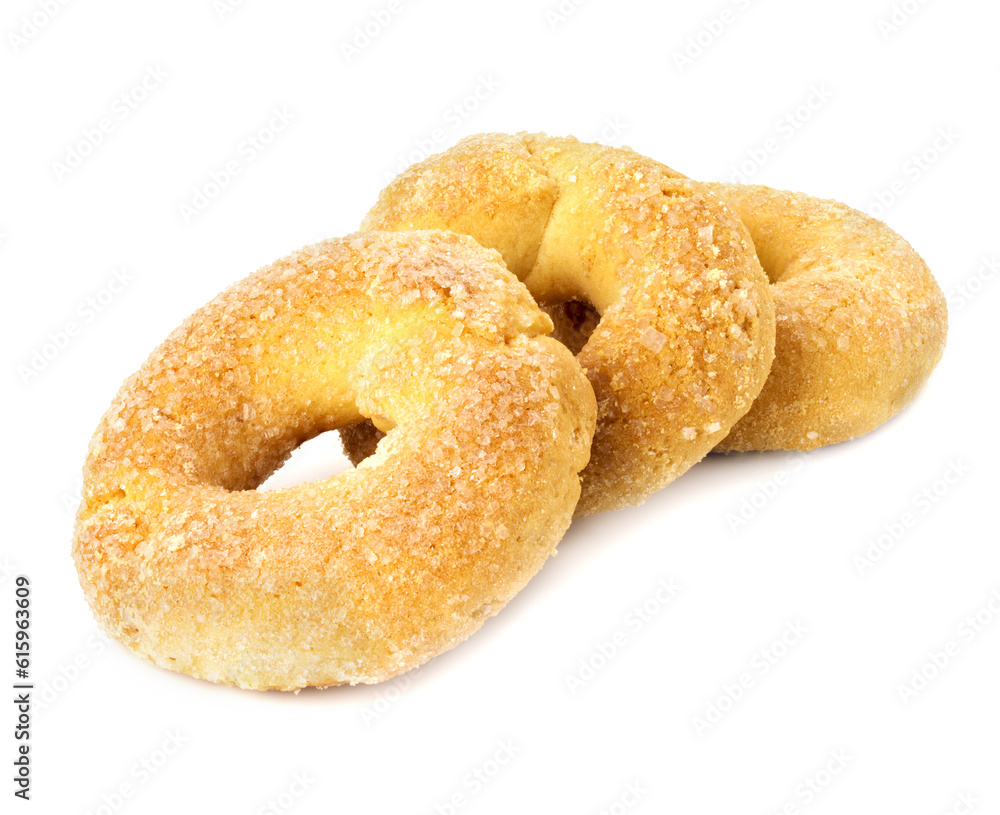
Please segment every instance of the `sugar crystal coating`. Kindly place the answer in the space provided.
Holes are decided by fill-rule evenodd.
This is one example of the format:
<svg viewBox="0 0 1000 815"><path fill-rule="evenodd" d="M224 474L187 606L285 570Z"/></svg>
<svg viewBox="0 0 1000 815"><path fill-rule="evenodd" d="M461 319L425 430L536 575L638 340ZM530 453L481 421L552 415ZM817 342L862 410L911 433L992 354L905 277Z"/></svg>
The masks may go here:
<svg viewBox="0 0 1000 815"><path fill-rule="evenodd" d="M761 186L706 184L702 186L727 201L747 225L762 264L773 285L777 328L775 361L759 398L718 447L722 451L785 449L807 450L861 436L888 420L911 401L942 356L947 334L946 300L929 269L910 244L883 223L841 203Z"/></svg>
<svg viewBox="0 0 1000 815"><path fill-rule="evenodd" d="M183 323L125 383L93 436L84 472L83 500L77 517L73 554L86 596L99 620L117 640L163 667L239 687L283 689L385 680L459 643L506 603L544 563L568 525L579 493L579 472L586 464L597 411L592 390L572 354L545 334L552 324L496 254L461 236L435 232L359 234L305 248L237 283ZM255 490L304 440L330 429L354 425L367 417L388 434L364 465L324 480L273 492Z"/></svg>
<svg viewBox="0 0 1000 815"><path fill-rule="evenodd" d="M498 251L544 309L556 316L557 334L577 352L598 398L598 425L577 514L586 514L638 504L687 470L711 450L749 408L762 387L773 357L775 327L772 292L742 221L716 195L661 164L632 151L535 134L483 134L462 140L454 147L409 168L388 185L363 223L366 229L441 228L461 232ZM601 317L596 326L576 324L561 307L568 302L590 304Z"/></svg>

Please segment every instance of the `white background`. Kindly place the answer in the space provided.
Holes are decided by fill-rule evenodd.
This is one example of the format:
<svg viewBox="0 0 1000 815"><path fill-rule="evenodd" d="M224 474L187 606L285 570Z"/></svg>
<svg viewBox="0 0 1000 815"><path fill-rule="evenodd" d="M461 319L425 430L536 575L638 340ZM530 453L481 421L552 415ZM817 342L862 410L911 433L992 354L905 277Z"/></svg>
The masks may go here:
<svg viewBox="0 0 1000 815"><path fill-rule="evenodd" d="M986 610L978 632L965 625L1000 588L995 508L997 266L1000 6L986 0L909 0L896 8L883 1L619 2L546 3L402 0L370 42L347 54L357 28L387 4L299 2L53 3L8 0L0 13L0 265L3 277L4 466L1 611L11 640L15 575L29 574L33 588L33 801L8 809L13 784L3 781L4 811L137 813L222 812L369 813L630 812L741 813L810 812L1000 813L1000 614ZM538 578L476 636L413 675L385 686L260 693L222 687L165 672L100 639L69 558L72 520L87 441L121 382L182 319L229 284L301 245L351 232L397 167L473 132L535 130L629 145L698 179L728 179L742 163L746 179L874 208L921 252L949 296L951 328L944 360L908 411L865 438L801 457L782 453L709 458L642 507L576 522ZM318 477L344 465L326 437L280 479ZM953 639L959 652L908 704L899 688ZM908 511L917 521L862 575L855 558ZM190 218L183 209L233 159L241 172ZM809 629L765 674L762 655L791 624ZM268 126L276 109L292 119L261 150L246 140ZM8 780L14 755L13 708L8 704L0 749ZM732 705L724 694L746 671L754 684ZM149 73L151 88L132 110L121 102ZM682 587L669 603L657 605L658 582L668 578ZM11 648L0 648L0 680L14 682ZM600 666L582 688L569 687L582 662ZM89 151L86 134L106 118L111 130ZM62 349L49 346L72 321L78 329ZM714 704L725 711L709 729L697 726ZM618 633L620 646L602 665L600 647ZM648 602L653 612L640 626L629 610ZM108 288L116 268L128 281Z"/></svg>

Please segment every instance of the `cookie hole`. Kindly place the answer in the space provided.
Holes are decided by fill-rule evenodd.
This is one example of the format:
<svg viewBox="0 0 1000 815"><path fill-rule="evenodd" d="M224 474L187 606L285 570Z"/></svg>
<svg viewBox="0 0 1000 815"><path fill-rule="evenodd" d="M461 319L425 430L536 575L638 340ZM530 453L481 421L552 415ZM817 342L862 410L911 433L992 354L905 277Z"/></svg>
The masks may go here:
<svg viewBox="0 0 1000 815"><path fill-rule="evenodd" d="M782 265L777 264L769 257L763 254L758 250L757 252L758 258L770 284L773 285L781 281L785 276L787 269Z"/></svg>
<svg viewBox="0 0 1000 815"><path fill-rule="evenodd" d="M378 444L386 434L377 428L372 421L369 419L362 422L339 430L344 452L348 459L356 466L375 453Z"/></svg>
<svg viewBox="0 0 1000 815"><path fill-rule="evenodd" d="M790 264L778 249L766 241L763 235L755 235L751 230L751 236L754 241L755 252L758 260L769 281L773 285L788 277L791 271Z"/></svg>
<svg viewBox="0 0 1000 815"><path fill-rule="evenodd" d="M551 318L555 327L551 336L569 348L574 355L578 354L587 342L599 323L601 318L599 313L591 302L584 300L569 300L561 303L542 305L543 309Z"/></svg>
<svg viewBox="0 0 1000 815"><path fill-rule="evenodd" d="M340 445L336 443L337 431L327 431L305 442L295 449L288 460L258 487L258 491L278 490L323 480L339 473L352 469L352 462L340 451Z"/></svg>

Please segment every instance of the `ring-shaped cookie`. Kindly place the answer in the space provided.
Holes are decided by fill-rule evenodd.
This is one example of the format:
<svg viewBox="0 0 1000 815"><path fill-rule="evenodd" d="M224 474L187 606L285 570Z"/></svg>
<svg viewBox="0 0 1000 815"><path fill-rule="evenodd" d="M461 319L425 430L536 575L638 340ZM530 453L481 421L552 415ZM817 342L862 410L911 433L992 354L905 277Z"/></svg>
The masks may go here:
<svg viewBox="0 0 1000 815"><path fill-rule="evenodd" d="M758 262L745 226L720 198L667 167L629 150L540 135L487 134L471 137L405 171L386 188L364 222L365 229L446 229L470 235L483 245L496 249L541 305L550 309L568 301L593 305L601 319L578 355L598 398L598 425L577 514L581 515L638 504L690 468L722 440L759 394L773 358L774 316L769 282ZM346 435L345 450L356 461L373 449L372 432Z"/></svg>
<svg viewBox="0 0 1000 815"><path fill-rule="evenodd" d="M420 664L466 638L502 607L542 567L571 521L594 426L596 405L586 377L566 347L543 335L552 325L494 252L452 233L358 234L306 248L250 276L198 311L167 339L125 384L99 425L88 454L73 552L87 600L112 637L158 665L208 680L258 689L381 681ZM276 492L255 490L303 441L325 431L351 425L366 416L390 433L375 456L353 470Z"/></svg>
<svg viewBox="0 0 1000 815"><path fill-rule="evenodd" d="M717 448L720 452L780 449L808 450L858 437L886 422L909 404L942 357L947 331L946 300L928 267L911 245L883 223L839 202L758 186L705 184L705 188L725 199L748 227L759 258L772 283L776 314L776 349L774 362L764 388L752 407Z"/></svg>

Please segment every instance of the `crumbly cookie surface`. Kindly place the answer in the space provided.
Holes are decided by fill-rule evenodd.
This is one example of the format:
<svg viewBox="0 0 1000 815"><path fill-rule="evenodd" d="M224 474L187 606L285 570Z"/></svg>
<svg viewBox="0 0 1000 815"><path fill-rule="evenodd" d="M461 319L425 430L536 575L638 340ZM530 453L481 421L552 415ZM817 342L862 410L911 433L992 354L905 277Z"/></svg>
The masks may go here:
<svg viewBox="0 0 1000 815"><path fill-rule="evenodd" d="M773 358L774 320L772 293L743 223L716 194L659 163L629 150L540 135L485 134L473 137L405 171L385 189L363 223L369 229L440 228L463 233L498 251L543 307L552 309L569 300L592 304L601 318L578 355L598 397L598 424L577 515L636 505L690 468L722 440L759 394ZM359 459L363 450L347 438L348 452Z"/></svg>
<svg viewBox="0 0 1000 815"><path fill-rule="evenodd" d="M305 248L241 281L200 310L172 334L125 384L98 427L87 458L73 551L84 592L97 617L117 640L161 666L213 681L259 689L381 681L420 664L464 639L506 603L546 561L570 522L579 493L579 471L586 465L596 412L593 392L577 362L563 346L544 335L552 325L496 254L461 236L435 232L359 234ZM389 433L376 454L355 470L282 491L255 491L300 443L324 431L353 424L367 416Z"/></svg>
<svg viewBox="0 0 1000 815"><path fill-rule="evenodd" d="M716 449L723 451L786 449L808 450L861 436L882 424L908 405L942 357L947 331L946 300L928 267L910 244L883 223L839 202L758 186L705 184L733 207L750 230L761 263L772 281L776 313L776 357L764 389L751 408Z"/></svg>

